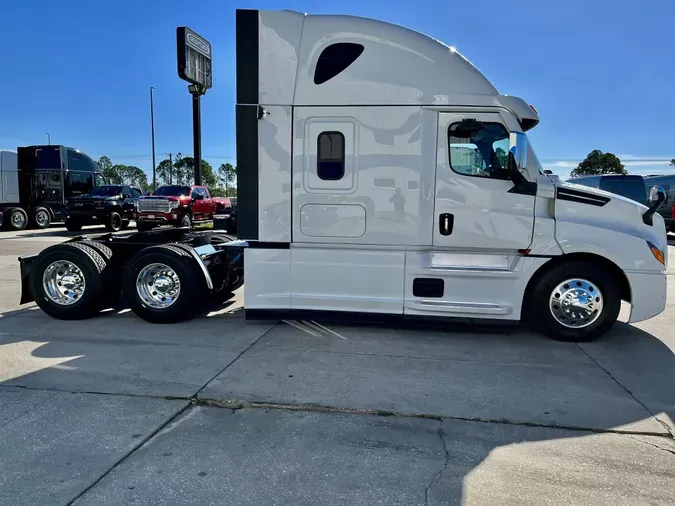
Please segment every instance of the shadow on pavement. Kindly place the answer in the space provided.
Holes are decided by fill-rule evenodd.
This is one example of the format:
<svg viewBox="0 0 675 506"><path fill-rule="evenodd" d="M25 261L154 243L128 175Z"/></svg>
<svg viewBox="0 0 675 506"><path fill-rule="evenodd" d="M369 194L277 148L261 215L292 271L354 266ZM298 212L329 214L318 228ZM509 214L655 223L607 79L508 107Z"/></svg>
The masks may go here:
<svg viewBox="0 0 675 506"><path fill-rule="evenodd" d="M613 462L621 457L623 468L638 466L650 444L636 440L627 454L612 455L612 447L599 449L592 433L622 430L644 439L650 434L667 435L675 413L675 355L660 339L635 327L620 323L604 338L591 344L557 343L520 331L472 333L465 327L441 330L333 325L323 334L307 322L258 322L245 320L227 301L209 312L210 316L171 326L149 324L120 308L87 321L65 322L51 319L35 308L0 314L0 394L13 389L46 390L187 399L195 395L217 401L238 399L262 408L231 410L203 407L191 407L168 431L160 433L100 484L119 504L132 498L149 501L180 485L203 504L219 494L226 502L265 504L276 500L365 504L383 500L389 504L437 503L456 504L464 500L466 480L494 480L489 466L476 476L476 468L501 448L523 443L577 439L573 447L553 443L554 453L527 453L520 468L510 470L513 479L534 473L555 480L556 469L545 466L545 461L557 460L560 466L571 466L570 448L586 448L586 459ZM622 480L625 487L635 478L618 471L610 480ZM272 409L264 404L288 405L291 409ZM112 479L120 479L125 486L113 485Z"/></svg>

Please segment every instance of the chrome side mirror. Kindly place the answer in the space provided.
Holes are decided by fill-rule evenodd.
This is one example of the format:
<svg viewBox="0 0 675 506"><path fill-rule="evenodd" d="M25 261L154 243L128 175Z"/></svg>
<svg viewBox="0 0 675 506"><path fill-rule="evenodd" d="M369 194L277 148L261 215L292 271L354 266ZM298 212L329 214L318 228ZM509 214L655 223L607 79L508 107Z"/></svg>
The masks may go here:
<svg viewBox="0 0 675 506"><path fill-rule="evenodd" d="M659 186L652 186L649 190L649 201L653 203L660 200L663 202L666 200L667 196L665 191L663 187Z"/></svg>

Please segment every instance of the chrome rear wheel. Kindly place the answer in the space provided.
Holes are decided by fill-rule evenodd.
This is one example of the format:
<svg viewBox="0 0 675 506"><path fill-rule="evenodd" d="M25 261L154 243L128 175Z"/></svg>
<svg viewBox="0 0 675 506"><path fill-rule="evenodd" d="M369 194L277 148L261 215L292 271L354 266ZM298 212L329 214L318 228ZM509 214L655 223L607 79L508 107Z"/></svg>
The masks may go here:
<svg viewBox="0 0 675 506"><path fill-rule="evenodd" d="M45 269L42 280L44 293L52 302L61 306L69 306L81 299L85 292L86 288L86 283L84 274L78 266L71 262L66 260L59 260L52 263Z"/></svg>

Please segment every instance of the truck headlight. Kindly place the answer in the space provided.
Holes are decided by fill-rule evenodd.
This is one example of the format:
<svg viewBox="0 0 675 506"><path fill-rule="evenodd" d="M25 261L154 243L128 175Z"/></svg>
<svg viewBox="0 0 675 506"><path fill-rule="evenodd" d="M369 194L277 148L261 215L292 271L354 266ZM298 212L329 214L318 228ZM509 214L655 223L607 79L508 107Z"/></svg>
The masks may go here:
<svg viewBox="0 0 675 506"><path fill-rule="evenodd" d="M170 201L170 207L171 209L175 209L179 207L180 203L180 201Z"/></svg>
<svg viewBox="0 0 675 506"><path fill-rule="evenodd" d="M647 243L653 255L658 261L664 265L665 265L665 253L655 245L649 241L647 241Z"/></svg>

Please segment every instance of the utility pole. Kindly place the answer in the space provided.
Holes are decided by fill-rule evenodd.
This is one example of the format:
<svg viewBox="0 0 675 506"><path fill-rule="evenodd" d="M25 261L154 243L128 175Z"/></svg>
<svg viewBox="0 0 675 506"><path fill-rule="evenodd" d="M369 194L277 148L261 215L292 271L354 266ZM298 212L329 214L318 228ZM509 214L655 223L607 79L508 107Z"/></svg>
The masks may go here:
<svg viewBox="0 0 675 506"><path fill-rule="evenodd" d="M172 153L169 153L169 159L170 163L169 170L169 185L172 185L172 176L173 168L172 157Z"/></svg>
<svg viewBox="0 0 675 506"><path fill-rule="evenodd" d="M153 192L157 189L156 178L156 170L155 147L154 119L154 97L153 92L155 88L151 86L150 89L150 99L151 121L152 143L152 162L153 188Z"/></svg>
<svg viewBox="0 0 675 506"><path fill-rule="evenodd" d="M50 133L47 132L46 134L48 138L48 144L51 145L51 138Z"/></svg>

